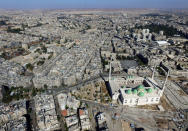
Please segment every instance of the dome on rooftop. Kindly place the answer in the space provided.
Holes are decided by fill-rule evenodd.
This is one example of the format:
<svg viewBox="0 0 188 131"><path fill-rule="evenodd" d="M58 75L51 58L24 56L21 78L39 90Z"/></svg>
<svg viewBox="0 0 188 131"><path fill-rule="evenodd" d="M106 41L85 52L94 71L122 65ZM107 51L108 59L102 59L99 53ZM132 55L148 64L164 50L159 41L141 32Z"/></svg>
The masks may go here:
<svg viewBox="0 0 188 131"><path fill-rule="evenodd" d="M128 94L131 94L132 93L131 89L129 89L125 92Z"/></svg>
<svg viewBox="0 0 188 131"><path fill-rule="evenodd" d="M146 90L148 91L146 92L151 93L152 91L152 89L150 88Z"/></svg>
<svg viewBox="0 0 188 131"><path fill-rule="evenodd" d="M137 94L138 90L137 92L137 89L134 89L133 92L133 94Z"/></svg>
<svg viewBox="0 0 188 131"><path fill-rule="evenodd" d="M139 97L143 97L144 96L144 92L139 92L138 95Z"/></svg>
<svg viewBox="0 0 188 131"><path fill-rule="evenodd" d="M143 85L139 85L138 88L144 88Z"/></svg>
<svg viewBox="0 0 188 131"><path fill-rule="evenodd" d="M139 90L137 91L143 91L144 90L144 86L143 85L139 85L137 89Z"/></svg>

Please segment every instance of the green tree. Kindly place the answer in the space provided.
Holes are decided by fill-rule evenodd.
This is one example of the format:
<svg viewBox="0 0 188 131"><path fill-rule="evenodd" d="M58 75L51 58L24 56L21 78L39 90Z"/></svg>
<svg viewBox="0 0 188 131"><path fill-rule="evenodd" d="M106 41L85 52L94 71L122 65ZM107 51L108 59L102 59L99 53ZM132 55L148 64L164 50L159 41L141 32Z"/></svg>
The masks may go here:
<svg viewBox="0 0 188 131"><path fill-rule="evenodd" d="M42 49L43 53L47 53L47 49L44 45L41 49Z"/></svg>
<svg viewBox="0 0 188 131"><path fill-rule="evenodd" d="M27 65L26 63L26 69L30 69L28 70L32 71L34 67L32 64L28 63Z"/></svg>
<svg viewBox="0 0 188 131"><path fill-rule="evenodd" d="M37 92L35 88L33 88L32 91L32 96L36 96Z"/></svg>

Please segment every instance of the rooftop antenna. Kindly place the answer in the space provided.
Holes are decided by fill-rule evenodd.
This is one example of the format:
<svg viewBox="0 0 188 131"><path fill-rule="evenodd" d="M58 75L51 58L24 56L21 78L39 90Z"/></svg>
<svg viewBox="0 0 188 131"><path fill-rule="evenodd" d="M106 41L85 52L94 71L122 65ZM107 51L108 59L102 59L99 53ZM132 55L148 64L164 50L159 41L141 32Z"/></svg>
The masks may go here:
<svg viewBox="0 0 188 131"><path fill-rule="evenodd" d="M156 63L153 69L152 78L152 80L154 80L154 75L155 73Z"/></svg>

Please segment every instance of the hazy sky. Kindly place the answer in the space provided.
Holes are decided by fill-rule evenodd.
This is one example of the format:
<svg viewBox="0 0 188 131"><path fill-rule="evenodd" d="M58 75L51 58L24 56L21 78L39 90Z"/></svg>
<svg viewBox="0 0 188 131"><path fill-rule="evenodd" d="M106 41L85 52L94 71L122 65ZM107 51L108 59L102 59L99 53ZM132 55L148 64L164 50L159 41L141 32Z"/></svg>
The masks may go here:
<svg viewBox="0 0 188 131"><path fill-rule="evenodd" d="M0 0L0 8L5 8L30 9L35 8L33 9L46 8L188 8L188 0Z"/></svg>

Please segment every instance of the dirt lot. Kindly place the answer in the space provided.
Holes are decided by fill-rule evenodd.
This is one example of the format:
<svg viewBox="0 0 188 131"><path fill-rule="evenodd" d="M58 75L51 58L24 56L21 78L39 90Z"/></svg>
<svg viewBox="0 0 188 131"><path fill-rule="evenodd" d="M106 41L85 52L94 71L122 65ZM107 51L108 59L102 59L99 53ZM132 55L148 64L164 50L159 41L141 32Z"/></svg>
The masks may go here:
<svg viewBox="0 0 188 131"><path fill-rule="evenodd" d="M137 106L137 108L144 109L157 110L158 110L157 105L143 105L141 106Z"/></svg>
<svg viewBox="0 0 188 131"><path fill-rule="evenodd" d="M122 121L122 130L125 131L132 131L130 127L130 123L126 122L127 121Z"/></svg>
<svg viewBox="0 0 188 131"><path fill-rule="evenodd" d="M110 97L106 86L104 81L97 81L99 82L89 84L83 87L78 91L74 92L74 94L72 94L78 98L78 99L82 99L91 100L103 103L106 103L111 102L111 97Z"/></svg>
<svg viewBox="0 0 188 131"><path fill-rule="evenodd" d="M155 118L156 123L159 129L160 128L164 130L176 129L176 127L173 121L171 121L164 119Z"/></svg>
<svg viewBox="0 0 188 131"><path fill-rule="evenodd" d="M177 90L179 95L183 96L187 96L187 95L184 91L180 90Z"/></svg>
<svg viewBox="0 0 188 131"><path fill-rule="evenodd" d="M112 116L111 114L106 114L107 121L107 125L110 131L125 131L123 130L122 129L122 121L120 120L116 120L112 119L111 115Z"/></svg>
<svg viewBox="0 0 188 131"><path fill-rule="evenodd" d="M169 103L167 101L166 97L163 95L160 100L160 103L156 105L149 105L137 106L137 108L146 109L155 110L159 110L158 107L158 105L163 105L161 106L165 109L163 110L171 111L175 111L175 108Z"/></svg>
<svg viewBox="0 0 188 131"><path fill-rule="evenodd" d="M160 119L156 118L155 121L156 119L156 123L159 128L164 129L168 129L168 120L162 119Z"/></svg>
<svg viewBox="0 0 188 131"><path fill-rule="evenodd" d="M175 111L176 110L174 106L173 108L173 104L172 106L168 101L167 103L167 98L163 95L160 100L160 103L165 110L170 111Z"/></svg>

